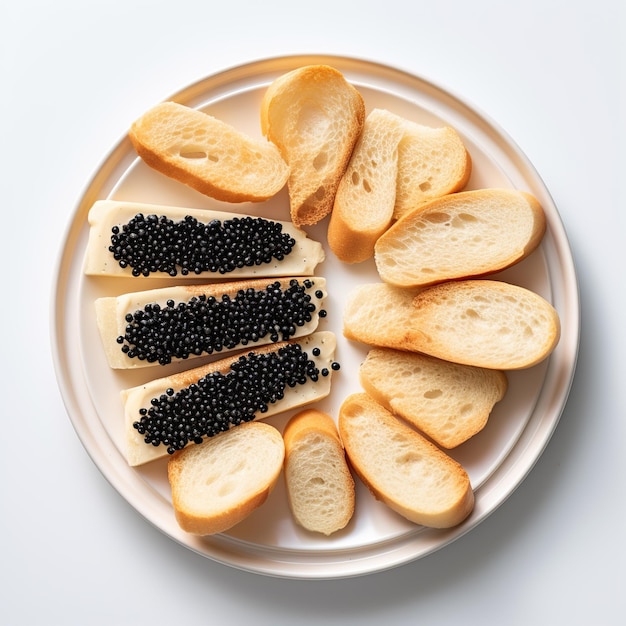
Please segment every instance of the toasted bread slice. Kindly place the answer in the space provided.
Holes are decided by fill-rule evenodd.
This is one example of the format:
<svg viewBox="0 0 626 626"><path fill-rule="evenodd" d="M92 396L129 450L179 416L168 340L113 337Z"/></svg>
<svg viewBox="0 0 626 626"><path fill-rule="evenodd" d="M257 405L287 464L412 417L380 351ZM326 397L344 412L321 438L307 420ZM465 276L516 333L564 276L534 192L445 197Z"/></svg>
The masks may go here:
<svg viewBox="0 0 626 626"><path fill-rule="evenodd" d="M128 135L139 156L151 167L165 175L189 186L203 194L222 201L233 202L255 202L267 200L283 188L289 176L289 169L275 145L265 140L252 138L219 119L195 109L173 102L163 102L149 110L132 124Z"/></svg>
<svg viewBox="0 0 626 626"><path fill-rule="evenodd" d="M308 278L265 279L196 285L182 285L100 298L95 301L97 323L109 365L115 369L132 369L163 365L182 360L189 361L206 355L253 347L310 334L317 328L326 295L326 280L320 277Z"/></svg>
<svg viewBox="0 0 626 626"><path fill-rule="evenodd" d="M183 530L197 535L210 535L228 530L246 518L264 503L275 486L281 471L284 458L284 444L279 431L268 423L250 422L232 430L220 434L201 444L184 449L174 454L168 462L168 479L171 487L172 503L177 521Z"/></svg>
<svg viewBox="0 0 626 626"><path fill-rule="evenodd" d="M404 119L382 109L373 109L367 117L361 135L355 146L351 159L338 187L328 229L328 243L330 248L339 259L348 263L361 262L373 257L375 242L387 229L392 221L396 194L396 182L398 171L398 145L404 135Z"/></svg>
<svg viewBox="0 0 626 626"><path fill-rule="evenodd" d="M375 259L378 272L383 280L397 286L410 287L424 286L447 280L482 276L499 271L524 259L539 245L546 229L545 215L539 202L529 193L506 189L482 189L446 195L407 213L378 239L375 248Z"/></svg>
<svg viewBox="0 0 626 626"><path fill-rule="evenodd" d="M453 363L421 354L381 348L371 349L359 370L360 382L366 392L383 406L415 427L443 448L451 449L465 442L484 428L495 404L504 397L507 387L507 378L503 372Z"/></svg>
<svg viewBox="0 0 626 626"><path fill-rule="evenodd" d="M560 322L556 310L544 298L525 288L500 281L486 280L470 280L444 283L425 289L417 294L382 283L360 285L353 289L344 309L344 336L374 346L419 352L457 363L492 369L511 370L533 366L548 357L557 344L560 336Z"/></svg>
<svg viewBox="0 0 626 626"><path fill-rule="evenodd" d="M349 161L354 146L361 132L365 117L365 105L361 95L337 69L324 65L309 65L286 73L271 83L264 95L261 105L261 128L264 135L277 146L290 169L288 184L292 222L298 226L315 224L331 212L337 187Z"/></svg>
<svg viewBox="0 0 626 626"><path fill-rule="evenodd" d="M398 171L394 213L394 219L398 219L406 213L431 200L463 189L468 181L472 170L471 157L457 131L451 127L429 127L407 120L403 137L398 147Z"/></svg>
<svg viewBox="0 0 626 626"><path fill-rule="evenodd" d="M272 276L301 276L312 275L317 265L325 259L322 244L309 238L289 221L277 221L237 213L123 201L104 200L95 202L88 213L89 233L83 271L88 275L106 277L171 278L177 281L215 276L219 278L256 278ZM116 251L111 249L114 229L124 236L128 224L136 220L138 214L144 217L136 231L137 237L128 236L123 243L123 258L116 258ZM199 271L192 267L183 267L179 251L179 236L184 243L185 256L199 266ZM193 220L196 224L192 232L199 231L200 237L190 237L188 220ZM271 254L266 251L270 242L274 250ZM158 218L157 224L150 220L151 215ZM163 219L169 223L163 226ZM210 231L203 234L202 229Z"/></svg>
<svg viewBox="0 0 626 626"><path fill-rule="evenodd" d="M344 528L353 516L355 504L355 492L354 481L348 467L342 443L335 424L330 416L316 409L306 409L293 416L287 424L283 432L286 454L285 458L284 473L289 505L295 520L298 524L309 531L321 533L328 536Z"/></svg>
<svg viewBox="0 0 626 626"><path fill-rule="evenodd" d="M200 440L244 422L267 417L320 400L330 393L336 338L332 332L321 331L292 341L258 347L244 355L235 355L192 369L151 381L120 392L124 408L126 456L129 465L136 466L165 456L188 445L196 445Z"/></svg>
<svg viewBox="0 0 626 626"><path fill-rule="evenodd" d="M461 523L473 510L474 496L468 475L462 466L410 427L399 420L365 393L358 393L348 397L341 406L339 416L339 431L351 464L357 474L376 498L410 521L421 525L438 528L452 527Z"/></svg>

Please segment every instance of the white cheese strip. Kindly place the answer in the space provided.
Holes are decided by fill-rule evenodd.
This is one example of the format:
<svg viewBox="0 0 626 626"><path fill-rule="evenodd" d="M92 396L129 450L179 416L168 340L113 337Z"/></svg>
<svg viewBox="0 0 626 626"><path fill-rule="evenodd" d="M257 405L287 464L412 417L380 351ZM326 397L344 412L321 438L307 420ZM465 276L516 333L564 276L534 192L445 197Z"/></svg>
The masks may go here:
<svg viewBox="0 0 626 626"><path fill-rule="evenodd" d="M214 363L150 382L121 392L124 409L126 444L126 455L129 465L137 466L168 455L165 445L155 446L145 443L143 437L132 425L140 418L139 409L150 407L151 399L163 395L169 387L176 392L196 382L210 373L216 371L226 373L239 354ZM316 383L308 379L306 383L286 388L282 399L268 406L268 412L257 415L256 419L263 419L291 409L317 401L325 397L330 393L333 364L336 346L336 338L333 332L322 331L291 342L300 344L310 359L314 360L319 371L326 367L329 371L327 376L320 375ZM281 343L259 348L254 353L268 352L277 350L286 343ZM316 346L321 350L318 356L313 356L313 350Z"/></svg>
<svg viewBox="0 0 626 626"><path fill-rule="evenodd" d="M290 281L295 278L263 279L199 285L187 285L168 287L124 294L116 297L106 297L97 299L95 303L97 324L99 329L109 366L115 369L131 369L159 365L158 362L151 362L130 357L121 350L122 346L117 342L117 338L124 335L127 324L125 315L134 313L138 310L143 310L146 305L156 303L164 308L169 299L176 303L189 301L192 297L205 296L212 296L219 300L225 295L234 298L240 290L254 289L256 291L264 291L267 286L279 282L283 291L289 288ZM310 286L304 288L316 308L311 314L311 320L303 325L295 327L296 331L292 338L302 337L315 331L319 323L319 311L324 307L324 300L327 296L325 279L321 277L296 277L301 286L306 280L310 281ZM232 348L223 347L222 354L237 349L247 349L271 343L271 337L269 333L255 342L250 341L246 346L240 344ZM201 355L190 355L187 361L207 354ZM316 292L321 292L321 297L316 296ZM173 363L182 359L172 359Z"/></svg>
<svg viewBox="0 0 626 626"><path fill-rule="evenodd" d="M160 205L104 200L95 202L88 214L89 234L83 269L86 275L113 277L132 277L132 267L121 268L109 250L112 227L126 224L139 213L146 215L164 215L175 221L183 220L185 216L192 215L201 222L206 223L216 219L221 221L245 217L255 217L233 213L200 209L193 209ZM208 272L199 275L192 272L186 275L180 273L172 279L178 281L207 277L220 278L255 278L279 276L312 276L316 266L324 260L325 254L321 243L308 238L305 232L298 229L291 222L272 220L282 225L282 231L295 239L296 243L292 250L280 261L275 259L268 263L235 269L226 275ZM171 278L168 274L161 272L150 273L147 278Z"/></svg>

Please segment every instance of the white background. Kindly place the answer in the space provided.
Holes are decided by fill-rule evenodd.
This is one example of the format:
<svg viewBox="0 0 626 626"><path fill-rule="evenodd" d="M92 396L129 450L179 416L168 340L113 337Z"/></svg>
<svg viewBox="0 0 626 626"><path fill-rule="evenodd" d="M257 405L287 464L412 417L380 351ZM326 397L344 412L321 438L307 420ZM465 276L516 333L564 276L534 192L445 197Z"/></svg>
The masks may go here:
<svg viewBox="0 0 626 626"><path fill-rule="evenodd" d="M625 22L621 0L434 1L412 0L284 2L113 0L107 2L11 0L0 7L0 194L2 222L2 361L4 365L0 465L0 624L292 624L618 624L624 613L626 419L623 315L625 288L624 152ZM437 553L394 570L348 580L288 581L242 572L195 555L152 528L108 485L77 439L58 392L49 345L50 293L60 244L77 200L94 170L135 118L155 103L208 74L256 58L295 53L326 53L362 57L407 69L452 90L490 116L515 140L541 174L561 213L576 260L582 303L582 332L577 373L566 409L547 449L521 487L477 529Z"/></svg>

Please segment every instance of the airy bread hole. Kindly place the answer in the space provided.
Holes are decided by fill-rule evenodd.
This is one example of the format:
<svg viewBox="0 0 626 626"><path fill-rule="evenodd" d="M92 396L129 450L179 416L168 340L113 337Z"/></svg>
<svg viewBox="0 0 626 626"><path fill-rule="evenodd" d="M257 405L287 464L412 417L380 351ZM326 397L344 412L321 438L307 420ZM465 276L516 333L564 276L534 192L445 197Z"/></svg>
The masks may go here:
<svg viewBox="0 0 626 626"><path fill-rule="evenodd" d="M432 186L430 182L431 181L426 181L419 184L419 189L423 192L427 192L431 190Z"/></svg>
<svg viewBox="0 0 626 626"><path fill-rule="evenodd" d="M457 216L460 220L468 222L474 222L479 221L477 217L471 214L463 213L461 213Z"/></svg>
<svg viewBox="0 0 626 626"><path fill-rule="evenodd" d="M231 472L231 474L235 474L235 473L243 471L246 467L246 462L242 459L241 459L232 467Z"/></svg>
<svg viewBox="0 0 626 626"><path fill-rule="evenodd" d="M317 485L315 486L323 485L325 484L325 480L321 476L317 476L312 478L308 481L309 485Z"/></svg>
<svg viewBox="0 0 626 626"><path fill-rule="evenodd" d="M221 486L219 490L218 495L223 497L229 495L235 490L236 486L235 482L233 481L228 481L228 482Z"/></svg>
<svg viewBox="0 0 626 626"><path fill-rule="evenodd" d="M315 157L313 161L313 165L314 169L318 171L323 169L327 165L328 161L328 155L326 151L322 151Z"/></svg>
<svg viewBox="0 0 626 626"><path fill-rule="evenodd" d="M451 224L454 228L461 228L465 227L469 223L473 223L479 220L474 216L466 213L462 213L457 215L452 219Z"/></svg>
<svg viewBox="0 0 626 626"><path fill-rule="evenodd" d="M180 156L185 159L204 159L209 158L209 159L217 161L217 158L212 159L205 151L199 149L187 148L189 149L184 149L179 152Z"/></svg>
<svg viewBox="0 0 626 626"><path fill-rule="evenodd" d="M421 459L421 458L417 453L413 452L408 452L396 458L398 463L403 465L412 464L418 463Z"/></svg>
<svg viewBox="0 0 626 626"><path fill-rule="evenodd" d="M318 137L325 134L328 130L330 121L328 117L323 110L316 106L310 105L303 106L298 117L297 124L297 132L301 135L310 135Z"/></svg>
<svg viewBox="0 0 626 626"><path fill-rule="evenodd" d="M321 200L323 199L325 194L325 190L324 186L320 186L316 191L314 195L315 198L319 200Z"/></svg>
<svg viewBox="0 0 626 626"><path fill-rule="evenodd" d="M373 190L372 189L369 183L365 178L363 181L363 187L366 192L369 193Z"/></svg>
<svg viewBox="0 0 626 626"><path fill-rule="evenodd" d="M439 389L431 389L433 390L429 390L424 393L424 397L428 399L435 399L441 396L443 392Z"/></svg>
<svg viewBox="0 0 626 626"><path fill-rule="evenodd" d="M474 309L469 308L465 310L465 316L474 319L478 319L480 316L478 312Z"/></svg>
<svg viewBox="0 0 626 626"><path fill-rule="evenodd" d="M354 186L356 186L359 184L360 178L359 174L357 171L353 171L351 178L351 180Z"/></svg>
<svg viewBox="0 0 626 626"><path fill-rule="evenodd" d="M434 212L424 216L424 219L432 223L444 223L449 221L450 217L447 213L441 212Z"/></svg>

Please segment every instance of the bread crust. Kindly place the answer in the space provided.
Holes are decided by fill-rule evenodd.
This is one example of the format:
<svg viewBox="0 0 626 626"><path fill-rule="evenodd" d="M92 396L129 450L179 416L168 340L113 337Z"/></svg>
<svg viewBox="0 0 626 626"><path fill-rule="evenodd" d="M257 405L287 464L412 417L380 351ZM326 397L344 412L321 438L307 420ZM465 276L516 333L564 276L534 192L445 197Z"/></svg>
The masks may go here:
<svg viewBox="0 0 626 626"><path fill-rule="evenodd" d="M536 293L522 287L501 281L484 279L440 283L417 292L380 283L359 285L353 289L344 309L343 335L347 338L375 346L424 353L441 359L472 366L502 370L524 369L533 366L549 356L558 343L560 336L560 323L558 313L550 303Z"/></svg>
<svg viewBox="0 0 626 626"><path fill-rule="evenodd" d="M283 430L283 434L287 455L291 452L297 441L310 433L319 433L331 438L341 445L341 440L335 424L331 417L325 413L316 409L310 408L299 412L291 418Z"/></svg>
<svg viewBox="0 0 626 626"><path fill-rule="evenodd" d="M375 261L379 274L384 281L399 287L423 287L449 280L484 277L512 266L529 256L540 244L546 229L546 221L543 209L537 199L529 193L510 189L480 189L449 194L426 203L407 212L375 242Z"/></svg>
<svg viewBox="0 0 626 626"><path fill-rule="evenodd" d="M474 496L469 477L462 466L407 425L401 422L364 392L349 395L341 406L339 416L339 431L352 467L373 496L413 523L436 528L446 528L458 525L468 517L474 507Z"/></svg>
<svg viewBox="0 0 626 626"><path fill-rule="evenodd" d="M447 449L455 448L480 432L486 425L494 405L504 398L508 384L506 375L498 370L479 368L445 361L422 354L382 348L372 348L359 369L359 377L362 387L371 397L388 410L406 421L430 438L438 445Z"/></svg>
<svg viewBox="0 0 626 626"><path fill-rule="evenodd" d="M368 115L345 172L339 183L329 223L327 236L329 247L341 261L348 263L359 263L373 257L376 240L387 230L392 221L395 203L398 165L398 146L403 136L405 120L383 109L374 109Z"/></svg>
<svg viewBox="0 0 626 626"><path fill-rule="evenodd" d="M184 184L210 197L227 202L258 202L266 200L279 192L288 180L289 168L274 145L247 136L224 122L202 112L174 102L163 102L149 110L131 125L129 137L137 153L147 165L163 174Z"/></svg>
<svg viewBox="0 0 626 626"><path fill-rule="evenodd" d="M280 76L269 85L262 99L260 112L261 130L268 139L276 145L290 169L288 184L292 222L298 226L313 225L320 221L332 211L335 194L365 120L365 104L361 95L337 69L321 64L298 68Z"/></svg>
<svg viewBox="0 0 626 626"><path fill-rule="evenodd" d="M301 526L308 530L321 533L327 536L344 528L352 518L355 507L355 496L354 481L346 460L343 446L335 423L329 415L316 409L305 409L292 417L283 430L285 449L284 473L289 505L295 521ZM328 501L332 495L332 502Z"/></svg>
<svg viewBox="0 0 626 626"><path fill-rule="evenodd" d="M239 425L237 434L232 430L217 435L192 449L188 448L177 452L169 459L167 470L172 493L172 502L176 518L182 529L189 533L201 535L210 535L226 531L242 521L265 502L273 490L280 475L284 458L284 446L281 435L277 429L264 422L250 422ZM256 442L262 435L265 446L263 462L274 464L266 469L267 476L262 480L255 474L247 477L247 493L240 499L224 506L222 509L202 510L202 506L190 503L183 495L186 479L185 472L190 456L202 454L218 456L224 443L232 443L233 435L242 439L251 435L251 431L255 432ZM228 475L223 475L222 479L229 479ZM247 462L242 458L241 463ZM220 479L212 477L215 481Z"/></svg>
<svg viewBox="0 0 626 626"><path fill-rule="evenodd" d="M398 219L415 208L436 198L462 190L469 180L472 170L472 162L471 157L457 131L449 126L431 128L408 121L405 135L399 146L398 165L398 181L393 218Z"/></svg>
<svg viewBox="0 0 626 626"><path fill-rule="evenodd" d="M550 303L537 294L522 287L499 281L483 279L443 283L422 291L414 298L415 323L421 330L414 348L445 360L488 368L510 370L532 367L547 358L560 340L560 321L557 313ZM512 332L505 336L501 328L508 328L514 314L505 306L498 320L481 321L489 316L478 313L471 307L481 303L483 298L498 298L507 303L513 298L523 301L524 317L521 321L522 328L516 338L521 343L517 349L493 356L480 350L481 345L495 338L501 348L513 341ZM450 326L456 321L466 323L456 337L451 333L447 335L438 331L449 297L466 306L467 315L463 321L460 317L445 320ZM536 324L537 332L533 332L531 341L525 341L524 328ZM487 323L489 330L478 333L474 325L475 320L477 327ZM465 339L465 346L459 350L459 343Z"/></svg>

